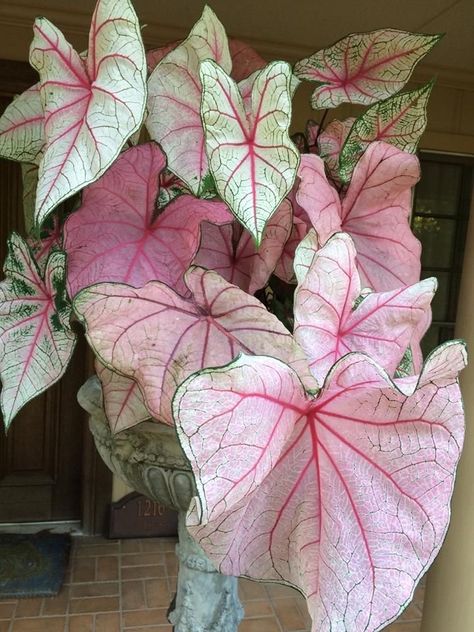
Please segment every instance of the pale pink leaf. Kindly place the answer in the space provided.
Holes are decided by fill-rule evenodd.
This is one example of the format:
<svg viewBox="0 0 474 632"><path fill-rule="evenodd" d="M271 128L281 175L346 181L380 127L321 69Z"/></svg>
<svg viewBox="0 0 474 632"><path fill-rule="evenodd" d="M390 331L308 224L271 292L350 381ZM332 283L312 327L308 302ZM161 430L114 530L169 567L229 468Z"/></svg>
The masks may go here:
<svg viewBox="0 0 474 632"><path fill-rule="evenodd" d="M258 245L262 239L266 223L277 209L293 184L299 160L299 154L288 136L291 107L291 70L288 64L281 62L271 63L256 75L252 88L250 108L246 110L236 83L214 62L207 60L201 64L201 80L203 88L201 109L210 169L214 177L217 191L230 207L242 224L249 230Z"/></svg>
<svg viewBox="0 0 474 632"><path fill-rule="evenodd" d="M420 88L398 94L372 106L354 122L346 138L339 157L339 179L345 183L349 182L356 165L364 151L375 141L384 141L406 152L415 153L420 139L426 127L427 121L427 103L434 84L431 82Z"/></svg>
<svg viewBox="0 0 474 632"><path fill-rule="evenodd" d="M300 286L302 284L311 266L319 247L319 242L317 234L314 229L310 229L308 232L298 243L293 256L293 264L296 281Z"/></svg>
<svg viewBox="0 0 474 632"><path fill-rule="evenodd" d="M185 300L163 283L151 282L139 289L119 284L99 284L85 290L76 296L74 303L76 313L86 326L88 340L99 358L106 366L136 380L145 398L146 405L153 417L172 425L171 401L177 386L192 373L204 367L221 365L229 362L240 352L276 355L295 367L312 384L306 360L302 352L290 334L274 315L268 312L262 303L226 281L215 272L193 267L186 276L192 300Z"/></svg>
<svg viewBox="0 0 474 632"><path fill-rule="evenodd" d="M317 141L317 145L318 153L325 163L332 180L339 183L339 160L341 151L352 126L356 119L352 116L341 121L337 120L331 121L319 135Z"/></svg>
<svg viewBox="0 0 474 632"><path fill-rule="evenodd" d="M308 120L306 127L306 137L308 148L310 153L317 153L318 145L318 138L321 133L319 124L313 120Z"/></svg>
<svg viewBox="0 0 474 632"><path fill-rule="evenodd" d="M116 433L136 425L142 422L150 419L150 414L147 409L137 383L133 380L110 370L97 359L94 366L102 386L103 402L104 408L109 425L113 433Z"/></svg>
<svg viewBox="0 0 474 632"><path fill-rule="evenodd" d="M409 344L415 342L417 330L424 321L436 288L436 279L427 279L413 285L386 292L368 294L356 307L356 302L361 293L360 277L356 267L356 252L351 237L345 233L337 233L318 251L314 251L309 268L296 290L294 300L294 336L307 355L313 374L321 384L332 365L342 356L353 351L364 352L380 364L390 375L394 374ZM310 251L298 249L294 266L302 265L310 258Z"/></svg>
<svg viewBox="0 0 474 632"><path fill-rule="evenodd" d="M190 377L177 391L173 408L181 444L192 465L199 496L188 511L188 530L223 574L290 583L306 596L315 631L376 632L393 621L412 598L415 586L440 549L448 526L454 475L463 441L463 410L456 373L465 366L466 354L461 342L446 343L428 360L415 388L401 391L375 362L363 354L351 353L337 362L316 399L307 396L295 372L273 358L241 357L227 367L202 371Z"/></svg>
<svg viewBox="0 0 474 632"><path fill-rule="evenodd" d="M368 105L387 98L401 90L409 79L415 66L441 38L441 35L427 35L391 29L382 29L364 33L355 33L345 37L326 49L321 50L295 64L295 74L300 78L319 83L312 96L312 106L316 109L334 108L345 102Z"/></svg>
<svg viewBox="0 0 474 632"><path fill-rule="evenodd" d="M83 60L54 25L44 18L37 18L34 27L34 37L30 51L30 62L40 75L40 90L45 116L45 150L40 165L35 216L36 222L40 224L59 203L102 175L119 154L125 141L141 126L145 106L146 80L146 63L138 20L129 0L99 0L92 18L87 59Z"/></svg>
<svg viewBox="0 0 474 632"><path fill-rule="evenodd" d="M289 237L285 245L279 261L276 266L274 273L280 279L289 284L296 283L294 264L295 251L307 233L308 228L306 223L297 217L294 216L292 229ZM315 235L314 231L311 232Z"/></svg>
<svg viewBox="0 0 474 632"><path fill-rule="evenodd" d="M323 161L320 157L312 154L304 154L301 159L298 175L300 182L296 194L296 201L305 211L312 225L316 229L320 243L325 243L330 236L341 228L340 202L338 193L328 182Z"/></svg>
<svg viewBox="0 0 474 632"><path fill-rule="evenodd" d="M68 325L70 311L65 292L65 254L61 252L51 252L42 275L26 242L14 232L9 240L7 257L4 265L5 280L0 283L0 374L2 382L1 405L4 422L7 428L18 411L33 398L43 392L63 375L73 351L76 337Z"/></svg>
<svg viewBox="0 0 474 632"><path fill-rule="evenodd" d="M162 59L169 53L177 47L181 42L181 40L177 40L179 41L172 42L163 46L146 52L146 57L148 72L151 73Z"/></svg>
<svg viewBox="0 0 474 632"><path fill-rule="evenodd" d="M417 158L383 142L376 142L371 144L356 167L349 188L342 201L341 226L342 230L350 234L356 246L358 267L361 274L363 285L378 291L395 289L403 285L411 285L420 279L420 261L421 245L412 232L409 224L412 196L412 190L419 178L419 163Z"/></svg>
<svg viewBox="0 0 474 632"><path fill-rule="evenodd" d="M174 200L156 217L155 204L158 193L159 176L165 165L165 157L157 144L149 143L130 149L123 153L103 177L85 190L81 208L69 217L64 228L64 247L68 255L68 287L71 297L86 286L103 281L126 283L138 287L151 280L160 280L175 288L179 292L186 292L183 277L198 249L200 237L200 222L204 220L219 223L232 222L232 217L225 204L218 201L202 200L189 195L181 195Z"/></svg>
<svg viewBox="0 0 474 632"><path fill-rule="evenodd" d="M40 95L40 84L35 84L13 100L3 113L0 119L0 157L9 159L38 164L41 159L44 145L44 115Z"/></svg>
<svg viewBox="0 0 474 632"><path fill-rule="evenodd" d="M153 71L148 82L148 114L146 125L152 138L160 143L167 155L169 168L197 195L205 188L204 180L208 178L208 163L205 150L200 110L201 98L201 85L199 79L199 68L203 60L212 59L230 73L232 64L225 30L212 10L206 6L200 19L194 26L187 39L177 46L159 62Z"/></svg>
<svg viewBox="0 0 474 632"><path fill-rule="evenodd" d="M247 44L237 39L229 39L229 47L232 60L232 70L231 75L235 81L239 82L258 70L262 69L266 65L266 61L251 47Z"/></svg>
<svg viewBox="0 0 474 632"><path fill-rule="evenodd" d="M251 294L264 287L279 261L288 239L292 228L292 211L290 202L285 199L267 224L260 247L257 249L251 235L237 223L220 227L208 224L203 228L200 248L195 259L196 264L219 272L225 279Z"/></svg>

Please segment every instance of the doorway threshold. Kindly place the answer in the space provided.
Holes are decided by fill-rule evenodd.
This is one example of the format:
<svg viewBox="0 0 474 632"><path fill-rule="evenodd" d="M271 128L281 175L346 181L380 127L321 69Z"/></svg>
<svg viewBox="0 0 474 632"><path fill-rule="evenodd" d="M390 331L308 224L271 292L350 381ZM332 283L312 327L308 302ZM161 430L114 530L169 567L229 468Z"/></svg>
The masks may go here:
<svg viewBox="0 0 474 632"><path fill-rule="evenodd" d="M0 533L34 534L35 533L46 530L52 533L70 533L76 535L82 535L82 526L81 521L42 521L30 522L8 523L0 523Z"/></svg>

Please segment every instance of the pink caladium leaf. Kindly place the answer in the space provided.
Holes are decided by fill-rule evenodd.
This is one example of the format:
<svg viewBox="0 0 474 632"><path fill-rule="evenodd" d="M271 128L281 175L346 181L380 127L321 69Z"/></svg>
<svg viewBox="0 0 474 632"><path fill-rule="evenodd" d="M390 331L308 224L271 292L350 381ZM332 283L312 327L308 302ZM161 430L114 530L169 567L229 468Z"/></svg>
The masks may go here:
<svg viewBox="0 0 474 632"><path fill-rule="evenodd" d="M420 261L421 245L410 229L409 220L411 207L412 189L418 181L420 173L418 158L383 142L376 142L371 144L357 165L350 185L342 201L341 218L342 230L349 233L353 239L357 250L357 261L363 284L377 291L382 291L395 289L403 285L411 285L420 279Z"/></svg>
<svg viewBox="0 0 474 632"><path fill-rule="evenodd" d="M289 237L286 242L280 258L275 268L274 274L283 281L289 284L296 283L294 264L295 251L298 246L307 233L308 228L306 223L297 217L294 217L292 229Z"/></svg>
<svg viewBox="0 0 474 632"><path fill-rule="evenodd" d="M419 164L417 158L383 142L375 142L370 145L357 165L350 186L340 202L336 191L324 177L324 171L319 158L311 155L303 155L300 173L300 183L296 195L297 201L306 212L322 243L334 233L341 230L350 234L354 241L357 252L357 263L363 285L378 291L386 291L415 283L420 277L420 261L421 245L410 230L409 221L411 202L411 190L419 178ZM335 219L339 213L339 226Z"/></svg>
<svg viewBox="0 0 474 632"><path fill-rule="evenodd" d="M318 137L317 142L317 152L324 162L332 180L339 184L339 166L340 154L345 143L347 137L356 119L352 116L341 121L337 120L331 121L321 133Z"/></svg>
<svg viewBox="0 0 474 632"><path fill-rule="evenodd" d="M40 84L36 84L20 95L6 108L0 119L0 157L25 162L38 164L41 159L44 145L44 114L40 96Z"/></svg>
<svg viewBox="0 0 474 632"><path fill-rule="evenodd" d="M274 61L256 75L252 87L250 106L246 108L236 83L213 61L207 60L201 64L202 99L201 110L210 169L215 181L216 188L222 198L230 207L238 219L253 236L258 247L263 236L266 223L277 209L293 185L299 161L299 153L288 136L291 107L291 70L288 64Z"/></svg>
<svg viewBox="0 0 474 632"><path fill-rule="evenodd" d="M317 82L318 86L312 95L312 106L316 109L334 108L345 102L368 105L387 98L401 90L409 79L415 66L433 47L441 39L442 35L427 35L390 29L381 29L375 31L348 35L331 46L317 52L296 64L294 71L299 78Z"/></svg>
<svg viewBox="0 0 474 632"><path fill-rule="evenodd" d="M315 631L376 632L395 619L411 599L416 584L438 553L447 529L454 475L463 440L463 411L457 375L467 360L462 342L444 344L430 356L417 383L400 389L373 360L361 353L349 353L333 367L316 399L306 394L295 372L274 358L242 356L225 368L204 370L190 377L178 388L173 407L179 438L192 466L199 495L188 512L188 530L223 574L290 583L306 596Z"/></svg>
<svg viewBox="0 0 474 632"><path fill-rule="evenodd" d="M360 157L366 148L375 141L384 141L406 152L415 153L420 138L426 128L427 120L426 108L429 97L434 84L431 82L421 88L398 94L372 106L354 122L347 136L340 154L339 163L339 176L342 182L348 183Z"/></svg>
<svg viewBox="0 0 474 632"><path fill-rule="evenodd" d="M133 380L117 373L109 369L96 359L95 366L96 372L102 385L103 403L108 422L113 433L116 433L136 425L144 421L149 420L151 416L146 407L144 400L137 383Z"/></svg>
<svg viewBox="0 0 474 632"><path fill-rule="evenodd" d="M138 20L129 0L99 0L92 18L87 59L83 60L54 25L44 18L37 18L34 27L34 37L30 51L30 63L40 74L40 93L44 111L45 150L40 164L35 215L36 222L40 224L59 203L101 176L117 157L125 141L140 127L144 113L146 88L146 63Z"/></svg>
<svg viewBox="0 0 474 632"><path fill-rule="evenodd" d="M320 157L312 154L304 154L301 159L298 175L300 182L296 195L296 201L305 211L312 225L317 231L319 238L322 244L335 232L339 230L341 225L340 202L338 192L328 184L324 163Z"/></svg>
<svg viewBox="0 0 474 632"><path fill-rule="evenodd" d="M251 47L242 41L235 39L229 39L229 46L232 62L232 70L231 75L235 81L239 82L248 77L253 73L265 67L266 61Z"/></svg>
<svg viewBox="0 0 474 632"><path fill-rule="evenodd" d="M200 247L194 262L198 265L219 272L225 279L251 294L264 287L281 257L292 229L292 212L291 203L285 199L278 210L267 223L260 247L256 248L251 235L236 222L232 225L218 226L208 224L204 226Z"/></svg>
<svg viewBox="0 0 474 632"><path fill-rule="evenodd" d="M162 59L182 42L180 40L165 45L156 49L151 50L146 52L146 60L147 64L148 72L151 73Z"/></svg>
<svg viewBox="0 0 474 632"><path fill-rule="evenodd" d="M156 218L155 203L158 193L159 174L165 167L165 157L156 143L147 143L125 151L103 177L84 191L82 207L69 217L64 228L64 247L68 255L68 289L71 297L86 286L103 281L113 281L140 286L151 280L160 280L175 288L179 292L186 292L183 275L194 257L199 246L201 221L224 223L232 221L232 216L224 203L217 201L202 200L189 195L181 195L175 199Z"/></svg>
<svg viewBox="0 0 474 632"><path fill-rule="evenodd" d="M240 352L253 353L273 353L301 371L313 385L306 360L301 350L291 335L274 315L269 313L262 303L228 282L215 272L196 267L187 272L186 279L192 299L183 299L166 285L153 281L138 290L121 284L98 284L79 293L74 301L75 312L86 327L86 335L97 356L107 367L137 381L145 398L146 406L155 419L172 425L171 400L177 386L192 373L204 367L226 364Z"/></svg>
<svg viewBox="0 0 474 632"><path fill-rule="evenodd" d="M67 302L65 288L65 256L63 252L54 251L50 254L42 274L26 242L14 232L9 240L7 257L4 266L5 280L0 283L0 374L3 385L0 400L4 423L7 428L18 411L28 402L53 384L63 375L73 351L76 337L69 326L70 307Z"/></svg>
<svg viewBox="0 0 474 632"><path fill-rule="evenodd" d="M360 277L356 267L356 251L352 240L347 233L336 233L319 251L313 250L306 244L296 252L295 268L301 269L311 257L311 262L296 290L294 300L294 336L307 355L313 374L321 384L332 366L342 356L352 351L364 352L379 363L389 374L393 376L409 344L413 342L418 327L425 321L437 284L434 278L424 280L411 286L404 286L393 291L368 294L356 307L356 302L361 293Z"/></svg>
<svg viewBox="0 0 474 632"><path fill-rule="evenodd" d="M212 59L228 72L230 72L232 64L225 30L212 10L206 6L200 19L195 25L186 39L163 58L153 71L148 81L148 114L146 125L151 137L160 143L167 155L169 168L198 196L208 185L209 173L204 141L200 110L201 96L201 86L199 80L200 63L206 59Z"/></svg>

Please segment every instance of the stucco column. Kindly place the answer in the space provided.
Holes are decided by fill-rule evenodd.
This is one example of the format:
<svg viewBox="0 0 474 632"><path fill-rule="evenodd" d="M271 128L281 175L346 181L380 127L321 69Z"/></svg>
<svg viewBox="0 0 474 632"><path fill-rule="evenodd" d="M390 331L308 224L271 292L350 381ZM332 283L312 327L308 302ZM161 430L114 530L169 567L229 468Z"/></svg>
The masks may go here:
<svg viewBox="0 0 474 632"><path fill-rule="evenodd" d="M464 448L458 471L452 505L452 518L446 539L438 557L428 575L421 632L466 632L474 630L474 203L471 208L457 317L456 337L465 339L468 345L469 363L466 369L462 372L460 381L466 411L466 432Z"/></svg>

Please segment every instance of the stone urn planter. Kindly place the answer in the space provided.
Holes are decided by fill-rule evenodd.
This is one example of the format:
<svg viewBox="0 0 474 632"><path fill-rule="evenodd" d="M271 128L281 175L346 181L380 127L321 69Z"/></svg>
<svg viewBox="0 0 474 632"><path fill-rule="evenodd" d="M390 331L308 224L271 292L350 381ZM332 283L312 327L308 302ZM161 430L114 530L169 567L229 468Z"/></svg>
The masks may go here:
<svg viewBox="0 0 474 632"><path fill-rule="evenodd" d="M178 530L179 540L176 549L179 565L176 594L170 606L168 617L176 632L235 632L243 616L243 609L238 597L237 578L222 575L215 568L200 547L190 538L185 525L186 511L195 492L194 480L187 460L181 449L174 428L154 422L143 422L131 429L122 431L114 435L111 431L102 406L102 394L99 380L94 376L87 381L79 391L78 402L89 414L89 424L98 452L110 470L131 487L151 499L178 511Z"/></svg>

